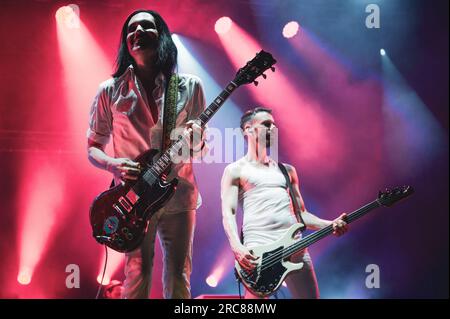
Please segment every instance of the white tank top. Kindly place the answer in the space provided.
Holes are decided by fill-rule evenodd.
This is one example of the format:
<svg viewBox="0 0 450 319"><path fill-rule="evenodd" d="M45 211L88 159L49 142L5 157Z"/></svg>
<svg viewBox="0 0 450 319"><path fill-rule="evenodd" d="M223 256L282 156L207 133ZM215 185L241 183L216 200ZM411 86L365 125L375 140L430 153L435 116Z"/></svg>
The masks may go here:
<svg viewBox="0 0 450 319"><path fill-rule="evenodd" d="M250 163L246 159L242 159L245 163L242 167L240 177L239 199L243 208L243 226L244 244L247 248L271 243L281 238L290 226L297 222L288 191L286 180L275 161L271 160L267 165Z"/></svg>

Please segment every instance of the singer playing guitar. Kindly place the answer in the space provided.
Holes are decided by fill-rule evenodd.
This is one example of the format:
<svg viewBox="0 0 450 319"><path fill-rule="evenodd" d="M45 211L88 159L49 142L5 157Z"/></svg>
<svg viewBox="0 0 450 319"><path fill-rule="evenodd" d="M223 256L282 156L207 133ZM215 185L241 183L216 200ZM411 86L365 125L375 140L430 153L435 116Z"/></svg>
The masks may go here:
<svg viewBox="0 0 450 319"><path fill-rule="evenodd" d="M171 85L176 96L173 111L175 120L174 127L194 130L194 141L191 146L192 152L199 154L204 144L198 137L202 135L200 126L189 121L197 118L205 108L204 94L200 80L193 75L179 74L174 84L170 84L176 68L177 50L166 23L157 12L146 10L138 10L129 15L122 28L121 38L116 70L112 78L102 83L92 105L88 134L88 149L89 159L95 166L113 173L116 184L129 180L135 180L140 172L139 163L131 160L148 149L163 149L165 137L163 125L164 113L168 113L165 97L170 96ZM123 298L148 298L150 294L155 238L158 232L164 254L163 288L165 298L190 298L190 278L192 263L192 247L195 219L195 212L201 202L190 162L180 161L169 173L168 179L177 177L179 181L178 186L172 198L151 218L146 235L140 247L126 254ZM103 151L112 134L114 145L114 157L109 156Z"/></svg>

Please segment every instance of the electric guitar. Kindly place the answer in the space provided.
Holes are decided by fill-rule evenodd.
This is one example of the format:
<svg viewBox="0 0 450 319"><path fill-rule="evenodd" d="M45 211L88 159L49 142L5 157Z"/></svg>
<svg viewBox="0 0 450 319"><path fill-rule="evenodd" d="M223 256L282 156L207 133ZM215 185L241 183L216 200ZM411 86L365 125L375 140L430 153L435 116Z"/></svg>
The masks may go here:
<svg viewBox="0 0 450 319"><path fill-rule="evenodd" d="M166 181L166 174L180 150L187 144L193 133L189 132L177 138L166 151L161 154L156 150L149 150L138 156L135 160L142 167L141 172L136 181L129 181L111 188L97 196L90 207L90 221L93 232L93 237L99 242L119 252L129 252L140 246L147 230L148 221L159 209L163 207L175 192L178 180L174 179L170 181ZM236 76L203 112L196 120L203 128L234 90L242 85L251 83L258 84L256 80L259 76L266 78L265 71L269 69L275 71L274 65L276 61L269 52L260 51L256 56L237 72Z"/></svg>
<svg viewBox="0 0 450 319"><path fill-rule="evenodd" d="M303 267L303 263L294 263L289 261L290 257L323 238L333 233L333 229L332 224L311 234L300 240L295 240L294 236L303 226L300 222L291 226L283 237L272 244L251 248L252 254L258 257L256 267L251 271L244 269L236 260L235 265L235 273L247 289L255 295L266 298L277 291L289 273L294 271L299 270ZM408 186L405 186L380 192L377 199L349 214L344 219L348 224L363 216L374 209L383 206L389 207L398 201L411 195L414 191L412 187Z"/></svg>

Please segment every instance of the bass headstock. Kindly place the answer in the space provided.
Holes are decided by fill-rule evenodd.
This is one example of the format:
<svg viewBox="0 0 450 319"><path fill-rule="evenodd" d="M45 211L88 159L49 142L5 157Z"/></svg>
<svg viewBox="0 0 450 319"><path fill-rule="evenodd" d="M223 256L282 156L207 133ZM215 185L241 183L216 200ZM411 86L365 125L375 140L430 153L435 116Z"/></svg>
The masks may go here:
<svg viewBox="0 0 450 319"><path fill-rule="evenodd" d="M378 195L378 202L382 205L388 207L389 207L393 205L397 202L413 194L414 193L414 189L410 186L400 186L402 187L398 187L391 189L387 189L383 191L380 191Z"/></svg>

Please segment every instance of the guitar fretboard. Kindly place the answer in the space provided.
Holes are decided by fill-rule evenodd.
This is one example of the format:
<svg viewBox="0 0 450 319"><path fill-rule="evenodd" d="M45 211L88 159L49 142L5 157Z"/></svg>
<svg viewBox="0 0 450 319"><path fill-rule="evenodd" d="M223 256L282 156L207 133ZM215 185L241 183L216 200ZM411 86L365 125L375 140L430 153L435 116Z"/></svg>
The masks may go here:
<svg viewBox="0 0 450 319"><path fill-rule="evenodd" d="M150 184L157 178L163 174L169 167L172 163L172 158L174 158L186 144L191 134L186 134L179 137L161 156L143 175L144 180ZM197 120L201 122L201 127L204 127L207 123L220 108L228 98L231 94L238 86L232 80L226 87L214 100L200 115Z"/></svg>
<svg viewBox="0 0 450 319"><path fill-rule="evenodd" d="M304 249L325 237L333 233L333 229L332 225L330 225L313 233L307 236L298 242L288 247L284 248L282 255L284 259L291 256L296 253ZM381 206L378 200L376 200L370 203L347 215L345 220L348 224L358 219L374 209Z"/></svg>

